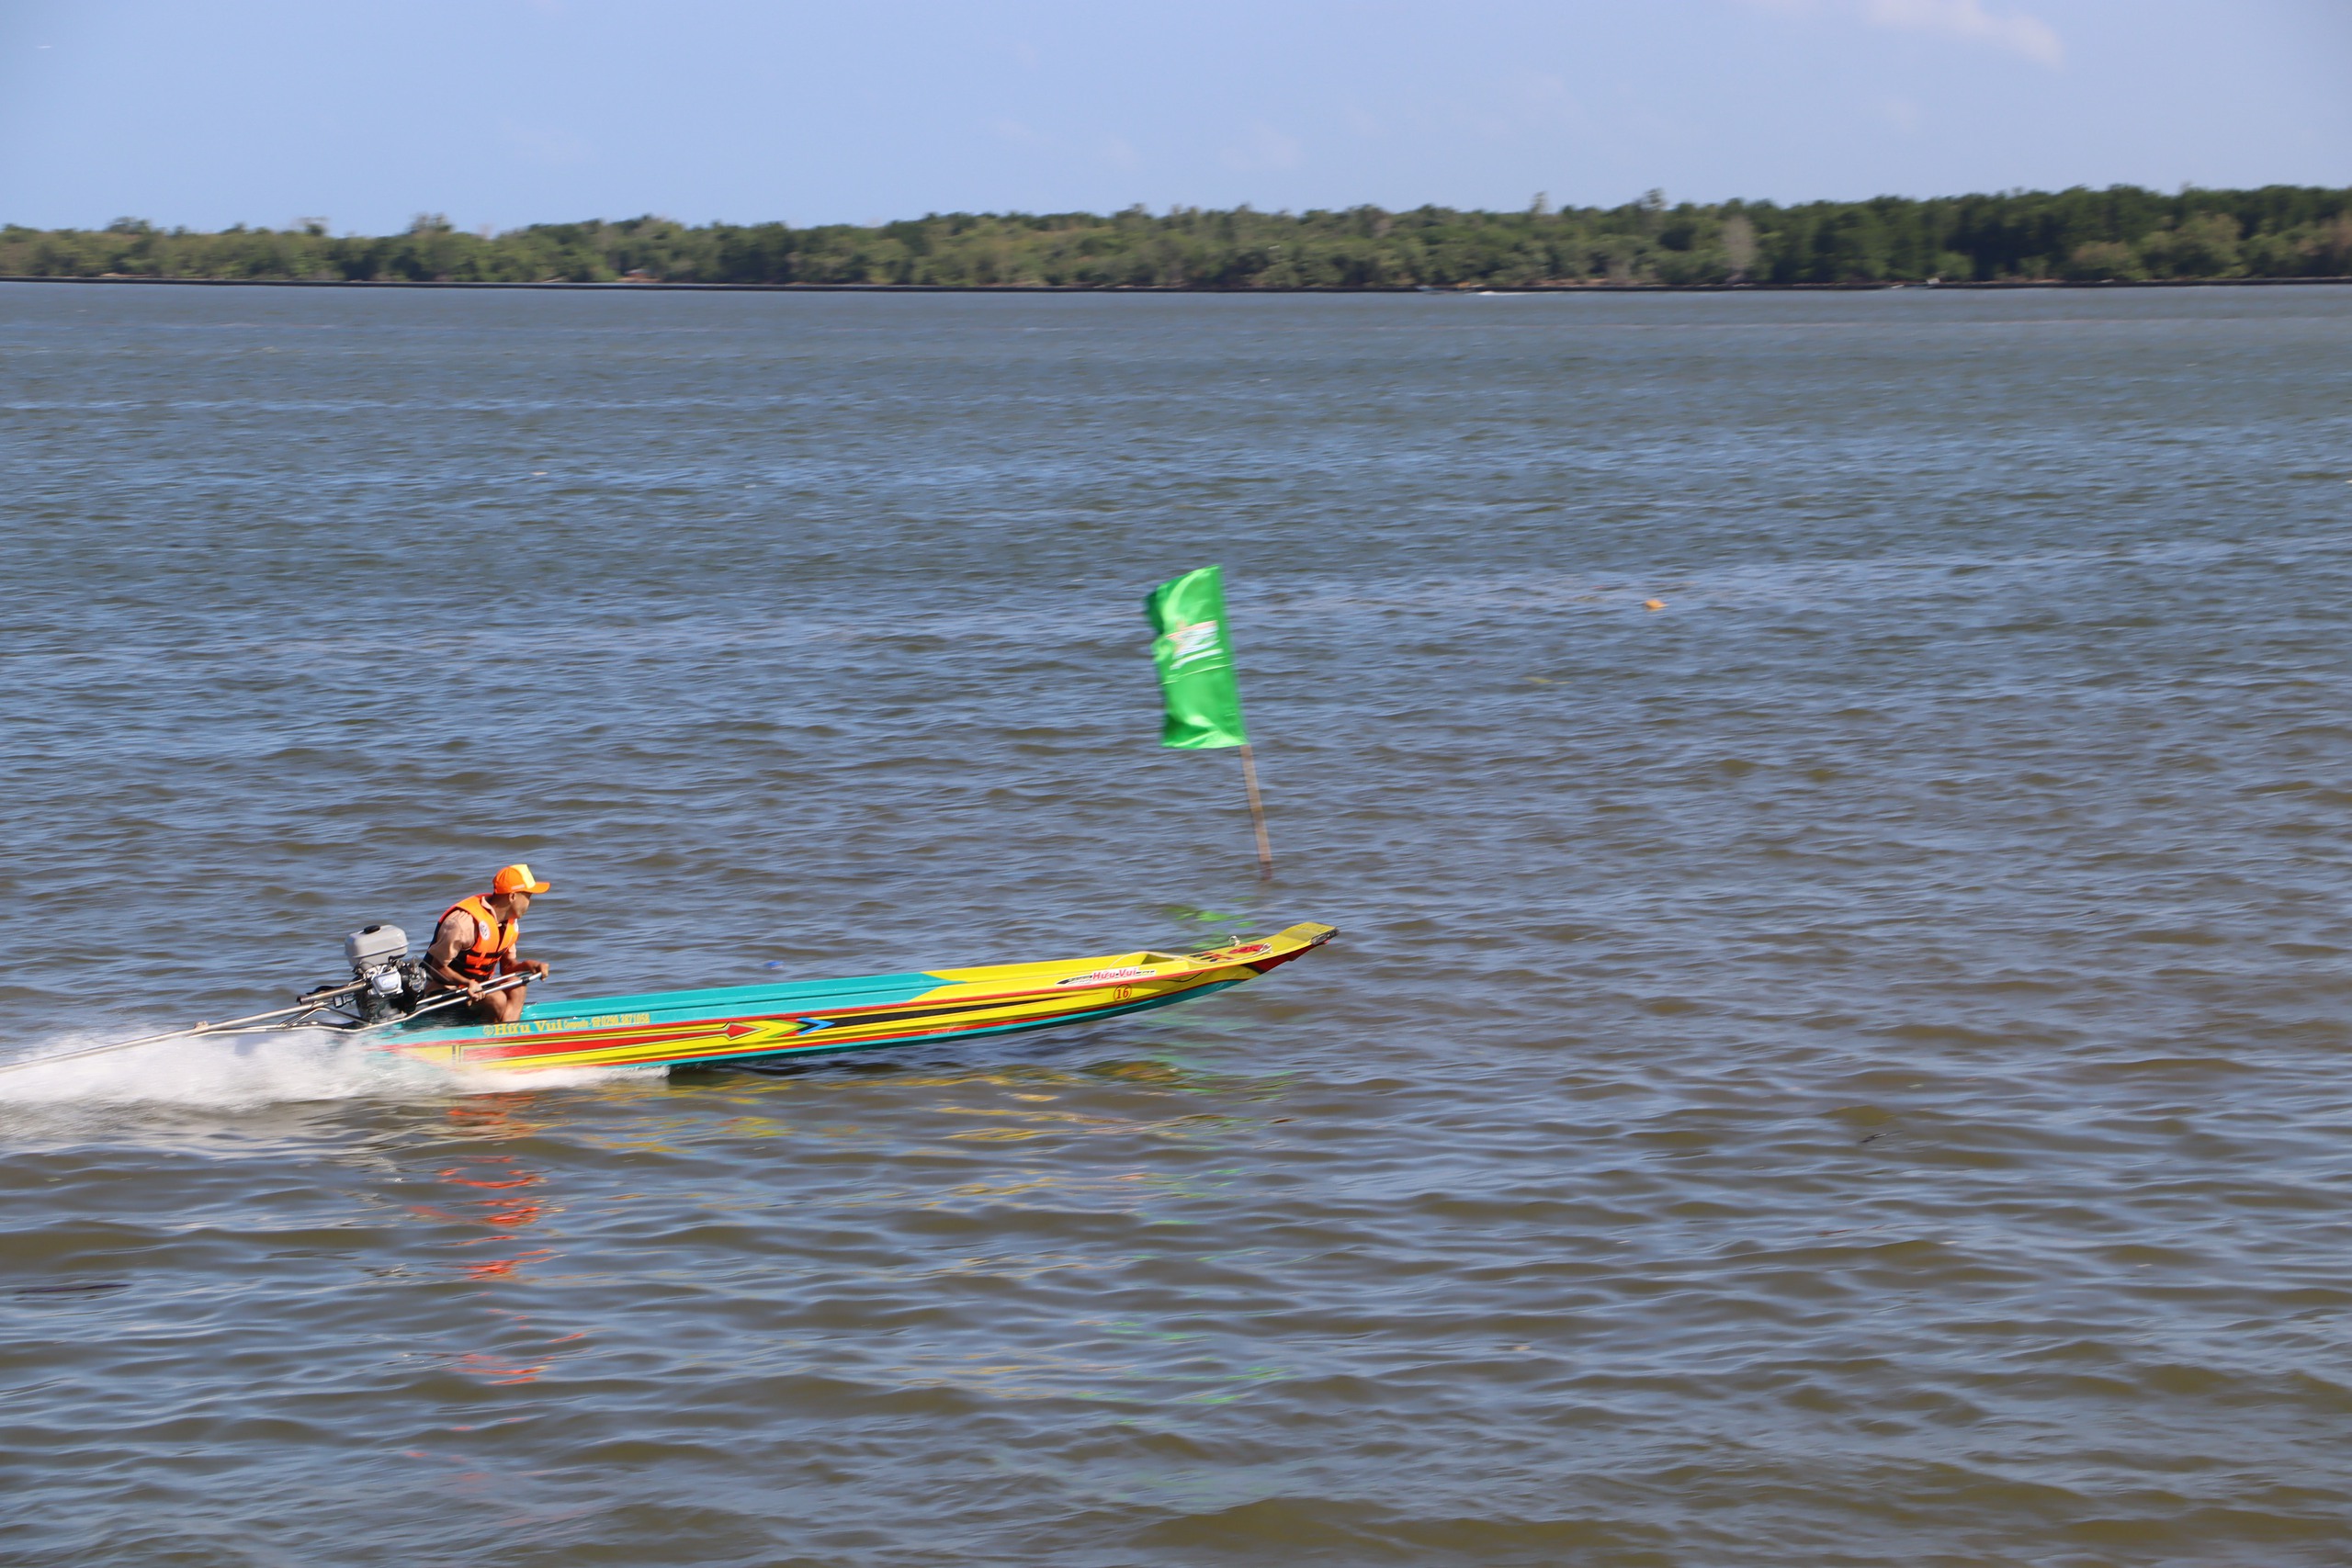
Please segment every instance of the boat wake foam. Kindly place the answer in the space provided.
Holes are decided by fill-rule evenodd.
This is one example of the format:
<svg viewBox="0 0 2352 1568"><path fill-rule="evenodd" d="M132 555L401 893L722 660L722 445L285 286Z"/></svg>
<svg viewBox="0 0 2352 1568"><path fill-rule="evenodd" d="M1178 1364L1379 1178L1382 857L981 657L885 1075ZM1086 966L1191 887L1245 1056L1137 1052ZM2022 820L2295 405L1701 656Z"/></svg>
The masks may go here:
<svg viewBox="0 0 2352 1568"><path fill-rule="evenodd" d="M161 1042L77 1060L40 1061L103 1042L56 1038L2 1062L36 1064L0 1075L0 1105L140 1104L240 1109L279 1103L372 1099L413 1099L460 1094L552 1089L640 1077L646 1068L608 1068L523 1072L449 1068L356 1045L322 1032L295 1032L278 1037Z"/></svg>

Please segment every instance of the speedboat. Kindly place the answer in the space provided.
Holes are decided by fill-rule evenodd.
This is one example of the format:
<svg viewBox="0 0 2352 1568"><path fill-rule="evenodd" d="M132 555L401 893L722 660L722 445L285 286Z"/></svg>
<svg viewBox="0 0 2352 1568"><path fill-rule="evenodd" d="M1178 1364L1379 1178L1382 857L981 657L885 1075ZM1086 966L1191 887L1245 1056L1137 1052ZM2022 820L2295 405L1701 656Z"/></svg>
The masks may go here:
<svg viewBox="0 0 2352 1568"><path fill-rule="evenodd" d="M445 1026L428 1016L403 1020L375 1032L381 1047L447 1066L513 1069L730 1064L772 1066L797 1058L1097 1021L1227 989L1318 948L1337 933L1330 926L1302 922L1271 936L1184 953L1141 951L1098 957L745 987L598 998L526 1006L515 1022Z"/></svg>
<svg viewBox="0 0 2352 1568"><path fill-rule="evenodd" d="M1097 957L528 1004L514 1022L455 1022L463 993L435 994L399 927L369 926L345 939L352 980L304 994L292 1008L0 1066L0 1073L164 1040L326 1030L384 1051L444 1066L503 1070L727 1065L769 1067L819 1055L956 1040L1105 1020L1228 989L1318 948L1339 933L1330 926L1305 921L1272 934L1181 953L1145 950ZM488 990L526 983L520 976L492 983Z"/></svg>

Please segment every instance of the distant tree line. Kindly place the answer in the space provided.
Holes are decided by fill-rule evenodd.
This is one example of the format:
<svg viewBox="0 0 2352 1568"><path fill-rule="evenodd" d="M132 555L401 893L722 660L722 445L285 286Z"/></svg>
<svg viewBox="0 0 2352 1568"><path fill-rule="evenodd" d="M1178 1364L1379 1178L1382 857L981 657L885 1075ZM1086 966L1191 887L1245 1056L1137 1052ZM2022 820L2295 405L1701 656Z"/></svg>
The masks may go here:
<svg viewBox="0 0 2352 1568"><path fill-rule="evenodd" d="M2352 276L2352 189L2288 186L2161 194L2130 186L1920 199L1884 197L1860 202L1668 204L1658 192L1623 207L1553 209L1541 197L1520 212L1363 207L1298 213L1179 209L1167 213L943 214L873 226L685 225L662 218L536 225L496 233L458 231L439 215L422 215L397 236L334 236L316 220L288 229L167 230L126 218L99 231L0 227L0 274L28 276L386 280L589 281L1250 288L1925 281L2209 279Z"/></svg>

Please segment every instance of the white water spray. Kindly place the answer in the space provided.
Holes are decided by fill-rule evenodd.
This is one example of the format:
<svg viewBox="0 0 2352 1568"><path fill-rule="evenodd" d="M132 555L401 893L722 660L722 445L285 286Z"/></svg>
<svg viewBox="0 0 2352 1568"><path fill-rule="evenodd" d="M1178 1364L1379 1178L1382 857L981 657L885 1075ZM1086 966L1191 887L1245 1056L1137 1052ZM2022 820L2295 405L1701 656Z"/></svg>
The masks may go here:
<svg viewBox="0 0 2352 1568"><path fill-rule="evenodd" d="M343 1040L324 1031L298 1031L280 1035L163 1041L103 1055L44 1065L40 1060L101 1042L66 1038L51 1040L8 1060L27 1065L0 1077L0 1107L46 1105L151 1105L239 1110L277 1104L358 1100L417 1100L450 1095L561 1089L644 1077L645 1068L594 1068L521 1072L447 1067Z"/></svg>

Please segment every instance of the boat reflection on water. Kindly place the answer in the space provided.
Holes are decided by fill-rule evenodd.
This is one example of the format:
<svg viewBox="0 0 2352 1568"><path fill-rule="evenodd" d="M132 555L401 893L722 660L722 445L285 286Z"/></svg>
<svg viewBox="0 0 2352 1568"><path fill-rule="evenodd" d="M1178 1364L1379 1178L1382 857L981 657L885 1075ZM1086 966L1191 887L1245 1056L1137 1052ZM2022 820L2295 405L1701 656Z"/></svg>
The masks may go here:
<svg viewBox="0 0 2352 1568"><path fill-rule="evenodd" d="M411 1204L408 1213L419 1219L476 1232L437 1245L466 1255L449 1267L463 1280L527 1282L526 1269L561 1255L546 1235L530 1231L564 1209L546 1194L547 1172L524 1163L520 1156L486 1149L437 1156L442 1162L429 1179L455 1191L437 1203ZM491 1305L488 1310L502 1321L496 1348L444 1353L439 1359L450 1370L494 1385L534 1382L556 1362L547 1347L585 1341L584 1330L546 1337L524 1312ZM525 1115L541 1097L520 1092L503 1092L472 1099L447 1109L451 1133L461 1138L503 1141L537 1135L547 1123ZM475 1250L493 1248L503 1255L484 1258Z"/></svg>

